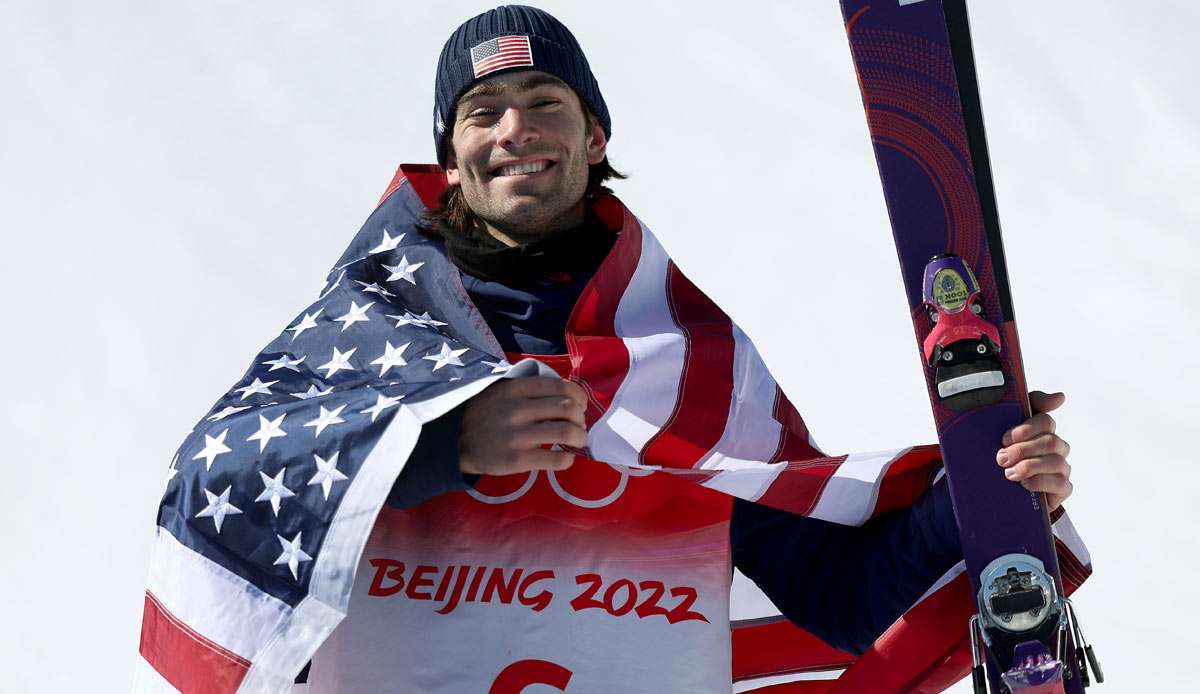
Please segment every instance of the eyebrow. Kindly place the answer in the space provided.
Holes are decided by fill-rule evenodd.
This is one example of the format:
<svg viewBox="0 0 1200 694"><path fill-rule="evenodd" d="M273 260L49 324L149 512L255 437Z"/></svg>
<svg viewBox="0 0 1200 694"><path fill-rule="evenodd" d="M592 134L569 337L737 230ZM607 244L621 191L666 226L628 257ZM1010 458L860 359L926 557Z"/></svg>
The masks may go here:
<svg viewBox="0 0 1200 694"><path fill-rule="evenodd" d="M515 91L520 92L527 91L539 87L549 85L570 88L567 84L558 78L545 73L538 73L524 78L515 85ZM509 86L501 83L493 82L484 82L477 85L464 94L459 100L460 104L477 97L489 97L502 95L510 90Z"/></svg>

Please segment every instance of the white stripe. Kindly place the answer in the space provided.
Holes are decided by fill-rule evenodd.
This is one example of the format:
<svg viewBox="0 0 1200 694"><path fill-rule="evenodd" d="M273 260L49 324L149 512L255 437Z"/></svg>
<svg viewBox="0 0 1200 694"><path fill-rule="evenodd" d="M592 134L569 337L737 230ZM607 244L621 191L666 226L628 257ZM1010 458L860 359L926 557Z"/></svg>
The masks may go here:
<svg viewBox="0 0 1200 694"><path fill-rule="evenodd" d="M960 393L987 387L993 387L1005 385L1002 371L987 371L968 374L943 381L938 383L938 390L939 396L946 398Z"/></svg>
<svg viewBox="0 0 1200 694"><path fill-rule="evenodd" d="M667 421L674 409L685 356L684 336L671 316L666 296L667 253L639 220L642 237L641 252L637 266L619 303L614 320L615 333L624 340L629 357L629 370L614 396L612 404L590 431L588 443L594 457L602 461L623 465L636 465L638 453Z"/></svg>
<svg viewBox="0 0 1200 694"><path fill-rule="evenodd" d="M893 461L905 454L910 448L898 450L850 454L827 482L813 511L808 516L847 525L859 526L872 515L876 503L882 478Z"/></svg>
<svg viewBox="0 0 1200 694"><path fill-rule="evenodd" d="M751 692L769 686L792 682L807 681L825 681L836 680L845 672L844 668L831 670L797 673L744 680L734 683L732 691L736 694L743 692Z"/></svg>
<svg viewBox="0 0 1200 694"><path fill-rule="evenodd" d="M734 342L733 373L733 391L727 419L722 436L709 454L696 465L702 469L724 469L726 459L736 459L743 461L769 461L777 448L782 425L773 417L777 386L749 338L735 325L732 330Z"/></svg>
<svg viewBox="0 0 1200 694"><path fill-rule="evenodd" d="M1064 512L1052 526L1052 532L1058 539L1062 541L1074 556L1085 566L1091 566L1091 559L1090 554L1069 518L1068 514Z"/></svg>
<svg viewBox="0 0 1200 694"><path fill-rule="evenodd" d="M737 627L737 622L770 618L782 618L781 613L767 595L751 580L735 567L733 573L730 590L730 615L731 627Z"/></svg>
<svg viewBox="0 0 1200 694"><path fill-rule="evenodd" d="M147 589L167 611L209 640L247 660L252 660L260 644L271 637L285 620L289 606L212 561L183 545L163 527L156 527Z"/></svg>
<svg viewBox="0 0 1200 694"><path fill-rule="evenodd" d="M786 463L778 463L770 464L759 461L751 461L722 456L714 456L713 462L721 471L712 477L702 482L702 486L719 491L750 501L757 501L778 477L786 467Z"/></svg>
<svg viewBox="0 0 1200 694"><path fill-rule="evenodd" d="M134 670L131 691L135 694L180 694L179 690L163 678L161 674L150 665L139 653L135 660Z"/></svg>

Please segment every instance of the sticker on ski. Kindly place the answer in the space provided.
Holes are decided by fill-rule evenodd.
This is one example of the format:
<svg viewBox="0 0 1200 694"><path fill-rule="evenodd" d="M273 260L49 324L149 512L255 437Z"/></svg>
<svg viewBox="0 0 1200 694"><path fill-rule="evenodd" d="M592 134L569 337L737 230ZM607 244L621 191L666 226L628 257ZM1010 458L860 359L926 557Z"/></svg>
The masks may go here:
<svg viewBox="0 0 1200 694"><path fill-rule="evenodd" d="M952 410L959 412L998 402L1003 396L1005 380L1001 365L997 357L1001 350L1001 338L996 326L987 321L982 290L970 267L958 256L946 254L934 257L924 269L924 301L933 327L923 342L924 355L929 366L935 369L935 379L939 400Z"/></svg>

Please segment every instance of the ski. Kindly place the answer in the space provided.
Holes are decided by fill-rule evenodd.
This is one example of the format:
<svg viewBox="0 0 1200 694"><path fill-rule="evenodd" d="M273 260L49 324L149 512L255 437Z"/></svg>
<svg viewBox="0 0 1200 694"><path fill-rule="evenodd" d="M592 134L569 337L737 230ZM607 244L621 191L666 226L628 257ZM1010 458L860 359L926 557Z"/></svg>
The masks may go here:
<svg viewBox="0 0 1200 694"><path fill-rule="evenodd" d="M1030 415L982 119L965 0L841 0L841 5L874 147L960 533L976 613L964 627L970 640L973 685L978 694L1080 694L1091 678L1101 682L1103 677L1066 597L1044 496L1008 481L993 460L1003 433Z"/></svg>

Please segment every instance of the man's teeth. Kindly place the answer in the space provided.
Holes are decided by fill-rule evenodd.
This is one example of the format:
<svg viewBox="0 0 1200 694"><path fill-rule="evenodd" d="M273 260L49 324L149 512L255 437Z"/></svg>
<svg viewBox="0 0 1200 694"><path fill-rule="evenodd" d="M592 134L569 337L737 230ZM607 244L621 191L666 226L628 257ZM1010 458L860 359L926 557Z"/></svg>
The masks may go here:
<svg viewBox="0 0 1200 694"><path fill-rule="evenodd" d="M497 172L496 176L507 176L532 173L540 172L547 168L547 161L539 161L502 167Z"/></svg>

